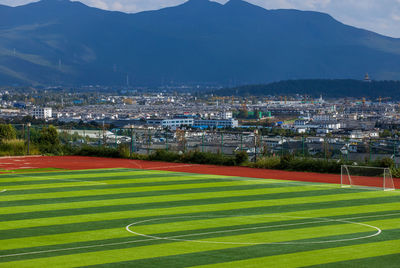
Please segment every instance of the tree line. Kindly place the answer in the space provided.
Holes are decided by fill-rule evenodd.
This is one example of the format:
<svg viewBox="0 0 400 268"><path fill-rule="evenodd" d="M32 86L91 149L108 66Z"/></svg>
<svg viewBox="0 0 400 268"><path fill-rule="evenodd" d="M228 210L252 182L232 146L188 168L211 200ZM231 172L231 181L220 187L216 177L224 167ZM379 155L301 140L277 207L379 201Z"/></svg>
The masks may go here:
<svg viewBox="0 0 400 268"><path fill-rule="evenodd" d="M297 94L310 96L313 97L319 97L320 95L331 98L339 98L352 97L356 98L365 97L370 98L389 97L396 100L400 99L400 81L375 81L367 82L359 80L345 79L303 79L301 80L289 80L276 82L268 84L248 85L231 88L226 88L210 92L215 95L224 96L230 96L234 95L241 96L265 96L288 95L293 95Z"/></svg>

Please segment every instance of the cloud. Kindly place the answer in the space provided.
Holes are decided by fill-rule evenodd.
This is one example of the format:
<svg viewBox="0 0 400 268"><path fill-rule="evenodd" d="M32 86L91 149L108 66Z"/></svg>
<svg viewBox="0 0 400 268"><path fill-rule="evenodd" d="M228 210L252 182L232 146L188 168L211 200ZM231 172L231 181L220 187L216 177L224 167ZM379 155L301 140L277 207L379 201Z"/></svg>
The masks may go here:
<svg viewBox="0 0 400 268"><path fill-rule="evenodd" d="M268 9L287 8L293 8L303 10L310 10L328 13L338 20L346 24L374 31L386 35L400 38L400 25L399 21L400 11L400 0L316 0L247 0L247 1L258 5Z"/></svg>
<svg viewBox="0 0 400 268"><path fill-rule="evenodd" d="M90 6L102 9L109 10L109 6L105 1L99 0L86 0L85 3Z"/></svg>
<svg viewBox="0 0 400 268"><path fill-rule="evenodd" d="M382 34L400 38L400 0L267 0L245 0L251 3L261 6L268 9L294 8L294 9L318 11L328 13L340 21L347 24L354 26L371 30ZM184 0L80 0L85 4L103 9L120 11L134 13L146 10L152 10L177 5L186 1ZM33 0L0 0L0 4L12 5L14 6L24 4L28 2L33 2ZM213 0L220 3L226 3L228 0Z"/></svg>

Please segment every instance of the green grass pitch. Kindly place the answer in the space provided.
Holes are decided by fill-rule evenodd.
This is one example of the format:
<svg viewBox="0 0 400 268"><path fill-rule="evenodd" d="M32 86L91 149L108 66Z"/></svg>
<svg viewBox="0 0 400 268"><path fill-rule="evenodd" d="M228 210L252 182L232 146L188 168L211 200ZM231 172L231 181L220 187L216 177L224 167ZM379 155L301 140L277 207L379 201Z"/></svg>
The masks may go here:
<svg viewBox="0 0 400 268"><path fill-rule="evenodd" d="M160 171L125 169L104 169L99 170L65 171L42 171L24 174L0 174L0 267L81 267L85 266L124 267L327 267L400 267L400 191L387 192L362 189L341 189L338 185L194 174Z"/></svg>

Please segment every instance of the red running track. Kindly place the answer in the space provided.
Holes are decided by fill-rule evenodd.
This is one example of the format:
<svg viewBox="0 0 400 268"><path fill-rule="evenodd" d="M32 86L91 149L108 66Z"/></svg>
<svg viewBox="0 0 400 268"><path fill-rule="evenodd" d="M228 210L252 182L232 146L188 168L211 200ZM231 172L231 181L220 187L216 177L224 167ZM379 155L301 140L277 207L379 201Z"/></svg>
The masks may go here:
<svg viewBox="0 0 400 268"><path fill-rule="evenodd" d="M283 171L277 170L258 169L245 167L234 167L207 165L158 162L122 159L75 156L30 156L28 157L4 157L0 158L0 169L12 170L17 169L48 168L58 168L72 170L111 168L129 168L172 171L192 173L205 174L246 177L255 178L274 179L313 182L340 184L340 175ZM370 178L362 183L366 186L382 187L382 179ZM400 179L394 179L396 189L400 189Z"/></svg>

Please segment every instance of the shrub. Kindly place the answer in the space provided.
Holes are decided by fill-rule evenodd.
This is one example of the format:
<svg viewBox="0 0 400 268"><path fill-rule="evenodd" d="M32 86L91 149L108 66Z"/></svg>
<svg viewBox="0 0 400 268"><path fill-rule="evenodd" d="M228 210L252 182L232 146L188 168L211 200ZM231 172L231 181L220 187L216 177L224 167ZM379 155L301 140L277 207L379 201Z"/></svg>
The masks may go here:
<svg viewBox="0 0 400 268"><path fill-rule="evenodd" d="M62 149L60 143L60 142L56 128L54 126L50 125L51 126L45 127L40 131L40 135L38 140L38 144L40 151L44 154L50 154L57 155L62 154Z"/></svg>
<svg viewBox="0 0 400 268"><path fill-rule="evenodd" d="M13 139L11 140L3 140L0 144L0 156L9 156L20 155L24 155L26 150L25 149L25 144L23 140Z"/></svg>
<svg viewBox="0 0 400 268"><path fill-rule="evenodd" d="M395 163L394 163L393 159L387 157L385 158L380 159L373 161L374 162L370 163L370 166L379 167L388 168L393 167Z"/></svg>
<svg viewBox="0 0 400 268"><path fill-rule="evenodd" d="M281 163L281 159L280 157L276 157L272 156L270 157L264 157L260 159L255 163L248 164L251 166L251 167L269 169L279 169Z"/></svg>
<svg viewBox="0 0 400 268"><path fill-rule="evenodd" d="M282 157L265 157L260 159L255 163L250 164L251 167L259 168L272 169L307 172L330 173L340 173L342 162L322 160L321 159L303 158L296 158L290 155L287 155Z"/></svg>
<svg viewBox="0 0 400 268"><path fill-rule="evenodd" d="M10 124L0 124L0 142L9 140L13 140L16 139L16 131L14 127Z"/></svg>
<svg viewBox="0 0 400 268"><path fill-rule="evenodd" d="M179 161L180 157L181 156L177 153L172 152L164 150L157 150L148 156L148 159L154 161L162 161L171 162L175 162Z"/></svg>
<svg viewBox="0 0 400 268"><path fill-rule="evenodd" d="M84 146L75 152L75 155L88 156L106 157L115 158L120 158L121 156L120 151L119 153L118 149L112 148L102 147Z"/></svg>
<svg viewBox="0 0 400 268"><path fill-rule="evenodd" d="M243 152L237 152L235 155L235 164L238 165L242 165L248 161L248 155L247 153L242 151Z"/></svg>
<svg viewBox="0 0 400 268"><path fill-rule="evenodd" d="M120 144L118 147L118 149L119 153L122 158L129 158L130 156L130 148L128 144Z"/></svg>
<svg viewBox="0 0 400 268"><path fill-rule="evenodd" d="M164 150L158 150L147 157L148 160L156 161L177 162L187 163L202 164L224 165L229 166L233 166L238 164L242 164L243 162L247 160L247 154L245 155L226 156L221 154L215 154L207 152L192 151L181 154Z"/></svg>
<svg viewBox="0 0 400 268"><path fill-rule="evenodd" d="M400 168L398 168L392 167L391 169L392 177L396 178L400 178Z"/></svg>

